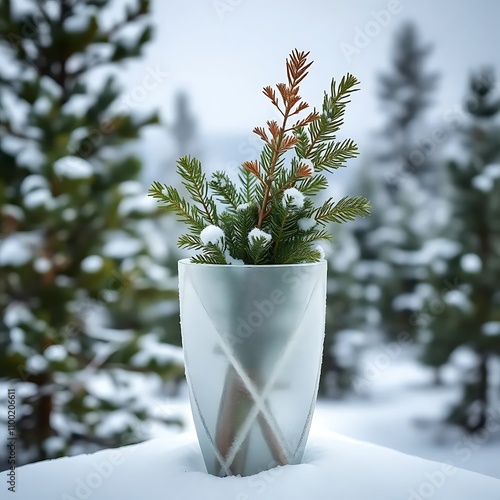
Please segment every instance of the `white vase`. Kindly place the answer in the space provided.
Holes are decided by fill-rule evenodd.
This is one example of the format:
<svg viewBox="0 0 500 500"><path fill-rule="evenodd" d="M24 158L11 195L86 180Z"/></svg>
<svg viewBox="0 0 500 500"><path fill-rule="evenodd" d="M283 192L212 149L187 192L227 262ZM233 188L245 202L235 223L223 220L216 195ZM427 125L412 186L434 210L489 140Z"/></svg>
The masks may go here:
<svg viewBox="0 0 500 500"><path fill-rule="evenodd" d="M316 400L324 340L327 262L291 265L251 265L241 266L192 264L185 258L179 262L180 307L182 338L191 405L199 442L208 473L219 476L239 475L248 476L279 465L300 463L307 439Z"/></svg>

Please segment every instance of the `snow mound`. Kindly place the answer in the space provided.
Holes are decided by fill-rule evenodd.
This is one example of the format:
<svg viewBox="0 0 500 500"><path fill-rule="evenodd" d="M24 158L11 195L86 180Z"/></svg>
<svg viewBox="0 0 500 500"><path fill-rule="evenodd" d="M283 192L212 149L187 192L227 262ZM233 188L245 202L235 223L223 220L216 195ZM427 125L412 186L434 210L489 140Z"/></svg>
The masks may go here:
<svg viewBox="0 0 500 500"><path fill-rule="evenodd" d="M250 231L248 235L248 239L251 245L252 245L256 242L255 241L259 239L263 239L267 244L271 241L272 237L270 234L262 230L257 227L255 227Z"/></svg>
<svg viewBox="0 0 500 500"><path fill-rule="evenodd" d="M101 256L97 255L89 255L82 260L81 265L81 269L86 273L90 273L90 274L99 272L103 268L104 264L104 260Z"/></svg>
<svg viewBox="0 0 500 500"><path fill-rule="evenodd" d="M32 191L40 189L45 190L49 190L49 185L47 181L43 176L36 174L31 174L24 178L21 184L21 193L25 196Z"/></svg>
<svg viewBox="0 0 500 500"><path fill-rule="evenodd" d="M159 363L168 363L177 364L182 366L184 363L182 348L170 344L160 343L156 335L154 334L145 334L139 340L140 350L132 357L131 362L133 366L145 366L153 360Z"/></svg>
<svg viewBox="0 0 500 500"><path fill-rule="evenodd" d="M310 498L316 500L417 500L431 498L435 500L498 500L500 496L500 480L454 467L450 464L432 462L373 445L329 433L311 435L302 465L280 467L249 477L217 478L206 473L199 448L192 435L188 434L153 440L112 450L106 450L93 454L42 462L18 468L16 472L16 500L73 500L87 498L94 500L182 499L225 500L301 500ZM2 485L7 483L7 472L0 474Z"/></svg>
<svg viewBox="0 0 500 500"><path fill-rule="evenodd" d="M492 179L485 175L481 174L476 176L472 179L472 184L475 189L487 193L492 190L494 183Z"/></svg>
<svg viewBox="0 0 500 500"><path fill-rule="evenodd" d="M34 258L36 248L40 246L41 242L41 238L39 234L34 232L17 232L6 236L0 243L0 267L7 266L19 267L24 265Z"/></svg>
<svg viewBox="0 0 500 500"><path fill-rule="evenodd" d="M482 261L480 257L476 254L469 253L462 256L460 262L461 267L463 271L469 273L474 274L480 272L482 268Z"/></svg>
<svg viewBox="0 0 500 500"><path fill-rule="evenodd" d="M500 336L500 322L498 321L492 321L490 322L484 323L482 326L482 331L484 335L491 336Z"/></svg>
<svg viewBox="0 0 500 500"><path fill-rule="evenodd" d="M200 234L200 238L203 244L203 245L207 245L211 243L216 244L223 241L225 236L223 231L220 227L213 225L209 225L202 230Z"/></svg>
<svg viewBox="0 0 500 500"><path fill-rule="evenodd" d="M129 196L123 199L120 203L118 210L118 214L122 217L126 217L133 213L146 214L152 214L157 210L156 201L148 195L140 195L136 196Z"/></svg>
<svg viewBox="0 0 500 500"><path fill-rule="evenodd" d="M90 178L94 173L92 165L87 161L79 157L73 156L67 156L62 158L61 158L54 163L54 170L58 176L70 179L83 179Z"/></svg>
<svg viewBox="0 0 500 500"><path fill-rule="evenodd" d="M300 191L295 188L289 188L284 191L282 203L284 207L290 206L294 208L299 209L303 208L305 196Z"/></svg>
<svg viewBox="0 0 500 500"><path fill-rule="evenodd" d="M132 237L126 231L116 230L114 231L109 231L106 236L106 241L103 248L103 254L107 257L117 259L123 259L137 255L144 247L143 243L137 239Z"/></svg>
<svg viewBox="0 0 500 500"><path fill-rule="evenodd" d="M308 231L315 227L317 223L315 219L313 218L302 218L298 220L298 226L300 230L304 231Z"/></svg>

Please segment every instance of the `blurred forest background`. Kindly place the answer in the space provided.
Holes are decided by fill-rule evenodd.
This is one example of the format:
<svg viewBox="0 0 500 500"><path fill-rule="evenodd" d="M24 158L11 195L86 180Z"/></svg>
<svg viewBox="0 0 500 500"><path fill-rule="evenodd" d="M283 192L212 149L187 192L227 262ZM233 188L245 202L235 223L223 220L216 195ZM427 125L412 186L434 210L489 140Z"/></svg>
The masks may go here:
<svg viewBox="0 0 500 500"><path fill-rule="evenodd" d="M329 266L327 331L316 422L333 430L500 477L500 123L500 90L497 85L499 34L489 21L500 13L497 3L486 1L481 6L391 0L343 6L316 0L291 11L282 0L272 4L234 0L183 2L104 0L0 0L0 407L6 408L7 388L17 389L18 464L125 444L190 428L178 318L176 263L183 255L175 248L180 226L145 195L151 179L174 183L175 159L186 154L198 156L208 168L234 170L243 160L256 158L261 144L249 131L271 117L260 87L283 79L285 57L294 47L310 51L314 64L303 97L318 106L331 77L350 71L362 80L361 91L355 96L344 133L360 143L361 156L333 178L332 196L363 195L372 200L373 217L333 229L334 243L326 249ZM473 29L464 24L475 16L482 21ZM6 469L5 450L0 449L0 465ZM0 417L2 432L6 429L6 411Z"/></svg>

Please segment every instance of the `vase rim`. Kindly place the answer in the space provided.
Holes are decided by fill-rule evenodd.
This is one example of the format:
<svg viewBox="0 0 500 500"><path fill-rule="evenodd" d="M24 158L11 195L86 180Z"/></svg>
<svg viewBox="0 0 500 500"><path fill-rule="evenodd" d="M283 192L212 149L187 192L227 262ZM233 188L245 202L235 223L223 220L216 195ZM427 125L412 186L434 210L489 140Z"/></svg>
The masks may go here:
<svg viewBox="0 0 500 500"><path fill-rule="evenodd" d="M216 264L194 263L190 261L190 258L183 258L178 261L178 265L179 264L190 266L202 267L225 268L243 269L248 268L276 268L299 267L310 267L319 266L327 264L327 260L323 259L318 262L314 262L291 264L262 264L264 265L256 264L233 265L231 264Z"/></svg>

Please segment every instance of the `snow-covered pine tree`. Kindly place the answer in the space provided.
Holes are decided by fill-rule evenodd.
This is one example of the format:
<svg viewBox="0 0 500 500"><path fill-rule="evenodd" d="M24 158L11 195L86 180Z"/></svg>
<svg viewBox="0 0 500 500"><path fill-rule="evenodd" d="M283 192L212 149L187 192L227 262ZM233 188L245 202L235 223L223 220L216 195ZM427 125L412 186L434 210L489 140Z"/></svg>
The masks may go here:
<svg viewBox="0 0 500 500"><path fill-rule="evenodd" d="M336 227L337 235L331 246L327 247L328 275L327 316L320 385L321 394L338 399L354 389L353 382L358 374L359 361L368 339L366 324L367 320L366 315L370 305L376 285L372 283L368 284L361 282L359 272L360 254L357 242L349 227Z"/></svg>
<svg viewBox="0 0 500 500"><path fill-rule="evenodd" d="M176 146L176 158L188 155L197 156L196 147L194 143L197 133L197 122L190 109L188 94L184 91L179 91L175 97L174 109L175 115L169 130L175 140Z"/></svg>
<svg viewBox="0 0 500 500"><path fill-rule="evenodd" d="M418 141L422 136L421 126L424 113L431 103L432 92L436 87L438 79L437 73L427 71L425 66L432 47L421 43L417 27L409 22L403 25L395 37L391 70L379 75L379 90L378 94L382 104L385 123L381 135L381 147L379 153L380 164L384 171L386 184L390 192L396 191L402 178L412 176L418 179L421 185L432 191L436 188L436 167L434 159L424 144L420 145Z"/></svg>
<svg viewBox="0 0 500 500"><path fill-rule="evenodd" d="M154 114L138 119L120 98L120 90L113 75L118 63L141 54L153 31L148 23L149 0L130 1L120 20L115 19L121 3L104 0L15 1L0 0L0 44L3 48L0 75L0 317L0 377L17 390L18 463L121 443L124 433L140 440L139 426L154 410L156 417L163 418L161 408L151 408L147 399L164 386L162 381L181 374L179 351L160 344L165 302L175 297L175 282L157 262L165 257L156 223L157 210L136 179L142 167L139 159L125 152L120 145L138 137L141 127L158 122ZM114 9L115 24L103 21L108 7Z"/></svg>
<svg viewBox="0 0 500 500"><path fill-rule="evenodd" d="M392 248L398 248L402 243L402 236L400 231L394 227L394 213L390 198L378 173L371 168L375 159L365 158L360 165L361 172L354 180L356 190L372 201L373 205L379 208L372 213L373 222L367 218L355 221L351 227L357 244L359 256L352 271L355 281L362 287L368 297L368 302L363 296L360 303L353 296L351 300L362 308L366 308L363 313L362 328L369 330L371 339L377 331L387 338L396 338L399 331L395 325L392 304L394 298L400 285L400 281L393 269L389 254ZM390 210L386 209L391 206Z"/></svg>
<svg viewBox="0 0 500 500"><path fill-rule="evenodd" d="M372 275L365 275L366 284L375 283L381 292L378 301L380 316L378 328L392 340L397 340L402 333L413 335L414 330L413 317L420 307L422 294L420 285L425 276L422 258L426 241L435 229L435 218L427 216L435 209L436 200L429 196L436 183L435 157L418 142L423 137L422 126L425 112L431 103L431 97L437 83L438 75L425 69L431 48L420 41L419 32L414 24L408 23L402 26L395 38L391 68L379 76L379 96L385 122L381 131L376 137L373 161L365 163L363 175L359 176L366 185L362 192L372 200L377 218L357 221L353 226L361 251L361 269L372 270ZM381 167L374 170L373 163ZM371 321L371 327L377 326Z"/></svg>
<svg viewBox="0 0 500 500"><path fill-rule="evenodd" d="M434 296L430 299L440 306L425 332L424 362L438 368L457 357L466 359L467 369L463 370L461 383L463 387L462 397L449 414L448 421L458 425L471 432L484 428L488 420L488 412L499 407L498 384L493 374L500 355L500 127L500 100L494 96L494 79L491 71L483 71L472 77L469 96L466 101L468 115L467 122L459 132L463 143L459 160L451 161L448 165L450 192L451 219L444 234L455 247L449 258L435 261L431 267Z"/></svg>
<svg viewBox="0 0 500 500"><path fill-rule="evenodd" d="M384 261L390 266L392 279L387 282L383 290L385 295L391 297L391 312L386 321L391 338L395 338L404 331L415 337L418 333L425 302L429 295L429 288L426 283L427 268L434 260L451 256L449 246L437 239L447 223L445 204L442 198L434 198L426 191L420 188L416 179L410 178L401 184L395 198L395 205L384 215L385 223L383 229L378 229L371 235L370 242L377 250L380 259Z"/></svg>

